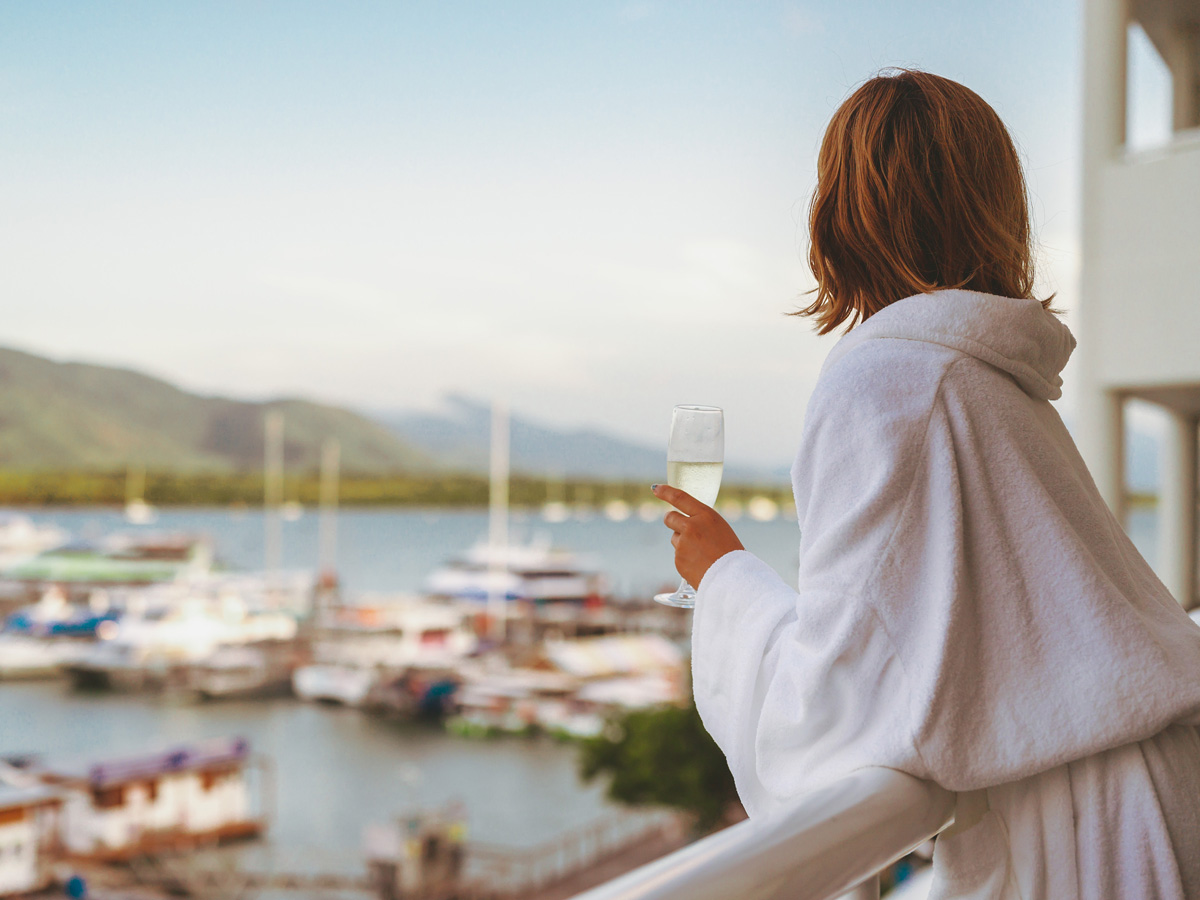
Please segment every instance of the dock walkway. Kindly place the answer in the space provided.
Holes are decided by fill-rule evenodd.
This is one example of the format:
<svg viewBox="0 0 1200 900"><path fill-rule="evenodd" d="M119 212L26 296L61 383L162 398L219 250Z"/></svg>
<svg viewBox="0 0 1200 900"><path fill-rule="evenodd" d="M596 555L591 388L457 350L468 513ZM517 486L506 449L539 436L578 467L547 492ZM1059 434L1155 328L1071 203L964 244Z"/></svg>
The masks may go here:
<svg viewBox="0 0 1200 900"><path fill-rule="evenodd" d="M566 900L588 889L603 883L676 850L688 843L688 838L682 835L660 832L602 857L585 867L559 880L547 885L535 894L528 895L522 900Z"/></svg>
<svg viewBox="0 0 1200 900"><path fill-rule="evenodd" d="M426 880L422 887L403 891L377 883L365 867L356 872L342 860L325 871L294 869L286 864L278 869L246 870L219 858L200 859L188 853L131 860L128 866L93 864L81 867L97 900L152 900L172 896L250 900L265 892L314 896L351 896L374 900L563 900L686 845L689 839L683 817L669 812L638 820L622 815L611 816L533 848L517 848L479 843L467 843L463 871Z"/></svg>

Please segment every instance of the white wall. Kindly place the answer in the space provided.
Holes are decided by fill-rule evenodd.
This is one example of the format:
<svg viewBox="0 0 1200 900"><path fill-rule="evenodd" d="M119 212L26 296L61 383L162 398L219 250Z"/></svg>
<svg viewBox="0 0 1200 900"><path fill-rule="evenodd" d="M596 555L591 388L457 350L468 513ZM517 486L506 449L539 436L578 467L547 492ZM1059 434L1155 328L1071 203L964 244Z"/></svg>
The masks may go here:
<svg viewBox="0 0 1200 900"><path fill-rule="evenodd" d="M125 789L124 803L118 807L99 809L93 805L91 791L73 788L68 794L61 830L63 841L69 851L84 854L123 849L137 842L148 832L181 831L192 834L203 834L228 825L245 822L249 811L249 791L246 774L239 771L221 774L209 790L204 789L200 773L188 772L165 775L159 780L155 800L151 800L145 782L130 783Z"/></svg>
<svg viewBox="0 0 1200 900"><path fill-rule="evenodd" d="M1097 343L1093 372L1100 386L1129 386L1200 382L1200 136L1178 135L1171 146L1104 163L1095 183L1099 192L1088 205L1088 215L1094 217L1089 243L1085 247L1087 335Z"/></svg>
<svg viewBox="0 0 1200 900"><path fill-rule="evenodd" d="M33 815L28 811L23 821L0 825L0 895L29 891L38 887L38 847Z"/></svg>
<svg viewBox="0 0 1200 900"><path fill-rule="evenodd" d="M1128 81L1128 26L1135 13L1159 39L1172 22L1185 21L1192 0L1084 0L1084 48L1082 274L1079 318L1076 324L1079 387L1076 441L1102 494L1118 515L1123 514L1121 397L1153 386L1191 386L1170 401L1194 408L1200 405L1200 135L1193 130L1176 132L1162 148L1131 154L1126 152ZM1164 490L1178 490L1179 485L1164 485Z"/></svg>

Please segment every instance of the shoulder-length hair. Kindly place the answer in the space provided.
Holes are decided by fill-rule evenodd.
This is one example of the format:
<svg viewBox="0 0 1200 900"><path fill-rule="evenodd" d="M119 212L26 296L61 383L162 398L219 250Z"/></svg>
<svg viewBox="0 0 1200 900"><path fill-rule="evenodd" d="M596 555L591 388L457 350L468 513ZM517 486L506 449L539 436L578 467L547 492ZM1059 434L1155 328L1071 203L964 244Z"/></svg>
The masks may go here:
<svg viewBox="0 0 1200 900"><path fill-rule="evenodd" d="M866 81L834 112L819 151L817 184L809 209L810 244L809 263L817 283L814 302L794 314L813 317L820 335L849 320L847 330L900 298L945 288L959 288L1030 299L1034 286L1033 250L1025 180L1013 141L999 116L980 96L957 82L925 72L895 68ZM1041 301L1048 310L1051 298Z"/></svg>

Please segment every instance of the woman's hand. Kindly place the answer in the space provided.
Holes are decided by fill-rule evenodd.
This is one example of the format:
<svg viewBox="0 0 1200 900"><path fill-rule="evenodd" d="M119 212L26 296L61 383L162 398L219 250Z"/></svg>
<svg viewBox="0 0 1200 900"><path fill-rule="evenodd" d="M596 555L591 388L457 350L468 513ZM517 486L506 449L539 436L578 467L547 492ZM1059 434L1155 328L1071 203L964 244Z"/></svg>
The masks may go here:
<svg viewBox="0 0 1200 900"><path fill-rule="evenodd" d="M730 551L745 549L728 523L714 510L683 491L668 485L656 485L653 489L655 495L676 508L664 516L664 524L673 531L671 542L675 549L675 564L678 572L692 587L697 587L705 574L715 561Z"/></svg>

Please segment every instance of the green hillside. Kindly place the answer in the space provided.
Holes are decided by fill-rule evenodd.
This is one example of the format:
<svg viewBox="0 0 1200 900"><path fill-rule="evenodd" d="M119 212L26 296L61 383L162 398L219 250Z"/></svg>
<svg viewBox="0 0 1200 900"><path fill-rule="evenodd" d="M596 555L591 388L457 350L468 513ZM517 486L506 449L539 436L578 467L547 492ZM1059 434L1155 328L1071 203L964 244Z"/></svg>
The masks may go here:
<svg viewBox="0 0 1200 900"><path fill-rule="evenodd" d="M342 466L346 472L377 473L432 469L431 458L409 446L388 429L351 411L294 399L256 403L190 394L158 379L128 370L78 363L59 363L15 350L0 348L0 467L11 469L119 469L134 463L153 469L226 471L256 469L262 467L264 420L268 410L281 410L285 418L285 465L290 469L316 469L323 440L332 437L340 441Z"/></svg>

